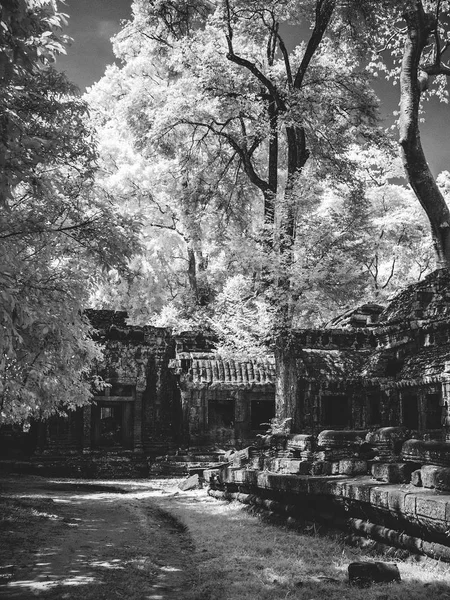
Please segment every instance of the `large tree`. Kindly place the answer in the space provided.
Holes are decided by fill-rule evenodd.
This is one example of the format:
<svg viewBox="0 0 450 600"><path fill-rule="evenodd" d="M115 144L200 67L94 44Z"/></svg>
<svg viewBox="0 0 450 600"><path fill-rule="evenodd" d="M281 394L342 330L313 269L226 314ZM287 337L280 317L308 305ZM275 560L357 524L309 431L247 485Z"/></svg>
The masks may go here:
<svg viewBox="0 0 450 600"><path fill-rule="evenodd" d="M228 195L228 208L252 207L254 219L246 221L235 254L241 272L253 282L253 292L269 304L271 317L271 346L275 349L278 370L277 399L279 417L290 416L297 430L301 425L297 412L296 359L290 335L301 302L306 303L313 289L342 290L351 281L352 270L339 267L346 243L350 245L364 213L354 209L364 191L355 176L354 147L384 142L376 127L377 102L358 58L366 40L357 37L353 25L360 19L371 20L372 2L346 2L344 7L331 0L303 1L273 0L269 2L185 0L151 2L138 0L133 3L133 19L115 40L115 51L125 64L120 72L126 75L116 92L119 103L129 99L123 115L132 134L135 147L150 163L155 156L171 161L175 205L170 212L160 211L160 225L168 228L175 214L178 226L184 210L183 230L190 255L200 263L198 226L207 214L222 213ZM314 180L336 186L345 197L346 215L323 216L318 208L321 194L314 196ZM291 48L285 35L290 25L298 37ZM157 195L147 196L158 214Z"/></svg>
<svg viewBox="0 0 450 600"><path fill-rule="evenodd" d="M104 191L94 187L96 153L91 131L87 126L87 110L73 86L50 66L56 54L64 49L61 28L63 18L52 1L9 0L0 7L0 213L0 387L0 422L23 422L32 417L46 417L54 412L86 403L91 396L90 362L99 356L99 349L90 338L91 327L82 314L98 269L115 265L122 269L136 246L134 220L120 215Z"/></svg>

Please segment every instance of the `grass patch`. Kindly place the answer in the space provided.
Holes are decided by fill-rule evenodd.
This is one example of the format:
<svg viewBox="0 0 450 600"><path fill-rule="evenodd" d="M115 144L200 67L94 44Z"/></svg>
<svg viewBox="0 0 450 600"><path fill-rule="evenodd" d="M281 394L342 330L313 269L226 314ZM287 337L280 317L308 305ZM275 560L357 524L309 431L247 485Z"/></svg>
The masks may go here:
<svg viewBox="0 0 450 600"><path fill-rule="evenodd" d="M332 537L316 534L313 529L303 532L299 532L264 523L257 517L250 514L243 505L209 498L202 491L158 501L165 510L170 510L186 525L193 539L199 564L197 581L191 597L200 600L279 600L285 598L308 600L424 600L439 600L450 599L450 565L422 557L399 558L376 554L370 545L364 550L352 548L345 544L342 535ZM402 583L378 584L366 590L349 586L347 569L350 562L363 560L379 560L397 563L402 577Z"/></svg>

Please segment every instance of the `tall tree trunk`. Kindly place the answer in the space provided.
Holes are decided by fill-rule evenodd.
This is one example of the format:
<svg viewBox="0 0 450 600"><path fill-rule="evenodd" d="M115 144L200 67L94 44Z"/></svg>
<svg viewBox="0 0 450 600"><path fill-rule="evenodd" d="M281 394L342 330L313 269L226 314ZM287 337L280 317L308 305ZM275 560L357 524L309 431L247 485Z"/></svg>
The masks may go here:
<svg viewBox="0 0 450 600"><path fill-rule="evenodd" d="M276 416L279 423L286 422L286 428L293 432L297 432L301 431L302 423L298 393L299 365L300 360L297 356L296 350L289 332L286 336L280 335L277 340L275 351L276 373L276 388L275 392L276 408Z"/></svg>
<svg viewBox="0 0 450 600"><path fill-rule="evenodd" d="M288 174L281 211L279 229L279 241L278 250L280 257L280 274L277 284L279 292L279 304L277 314L277 325L278 333L275 340L276 380L276 416L280 422L290 417L288 425L291 432L301 432L302 422L299 406L298 388L299 372L299 350L293 342L292 336L295 299L292 290L292 266L294 262L294 246L295 242L298 202L296 191L300 174L309 157L309 152L306 146L306 140L303 129L299 127L286 127L286 135L288 150Z"/></svg>
<svg viewBox="0 0 450 600"><path fill-rule="evenodd" d="M421 92L427 87L427 75L419 67L421 55L436 24L434 15L425 13L421 2L416 2L414 9L409 11L404 15L407 25L407 33L401 68L400 81L400 101L399 140L403 165L410 184L429 219L436 255L438 268L450 268L450 212L427 163L421 142L419 128L419 108Z"/></svg>

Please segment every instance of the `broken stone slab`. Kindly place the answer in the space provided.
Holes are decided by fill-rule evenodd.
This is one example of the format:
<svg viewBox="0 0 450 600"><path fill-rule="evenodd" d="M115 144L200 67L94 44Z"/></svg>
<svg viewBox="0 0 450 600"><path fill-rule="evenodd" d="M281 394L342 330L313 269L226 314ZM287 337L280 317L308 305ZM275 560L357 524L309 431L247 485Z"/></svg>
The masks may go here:
<svg viewBox="0 0 450 600"><path fill-rule="evenodd" d="M228 456L228 460L231 465L239 467L249 464L256 454L254 453L255 449L252 445L241 450L235 451L230 455Z"/></svg>
<svg viewBox="0 0 450 600"><path fill-rule="evenodd" d="M180 490L185 491L202 488L200 480L198 473L190 476L179 484L178 487Z"/></svg>
<svg viewBox="0 0 450 600"><path fill-rule="evenodd" d="M349 583L361 587L368 587L375 583L381 583L400 582L401 580L399 569L395 563L371 562L355 562L348 565Z"/></svg>

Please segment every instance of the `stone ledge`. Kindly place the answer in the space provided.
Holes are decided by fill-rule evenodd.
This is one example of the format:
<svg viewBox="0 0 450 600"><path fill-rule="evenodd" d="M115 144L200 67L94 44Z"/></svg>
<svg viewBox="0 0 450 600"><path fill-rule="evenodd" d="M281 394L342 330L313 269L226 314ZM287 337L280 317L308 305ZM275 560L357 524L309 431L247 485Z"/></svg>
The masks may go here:
<svg viewBox="0 0 450 600"><path fill-rule="evenodd" d="M396 535L407 535L409 531L414 538L422 538L417 532L423 532L423 542L449 547L448 553L450 558L450 495L427 488L418 488L408 484L398 485L373 480L370 476L349 477L344 475L327 476L297 475L225 467L221 469L210 469L204 472L205 481L211 481L211 488L220 489L222 485L227 489L245 489L251 494L277 499L287 498L286 502L304 505L301 503L335 506L343 506L349 517L357 517L362 514L369 514L376 522L373 526L383 526L383 523L395 523L398 528Z"/></svg>

